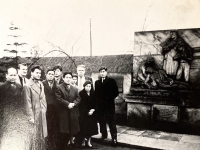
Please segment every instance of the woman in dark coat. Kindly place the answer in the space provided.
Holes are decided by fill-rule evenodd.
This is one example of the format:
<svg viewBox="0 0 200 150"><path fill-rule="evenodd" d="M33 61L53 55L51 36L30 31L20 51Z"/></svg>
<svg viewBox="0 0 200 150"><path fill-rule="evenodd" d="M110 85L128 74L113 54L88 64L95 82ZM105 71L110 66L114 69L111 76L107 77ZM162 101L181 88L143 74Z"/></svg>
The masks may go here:
<svg viewBox="0 0 200 150"><path fill-rule="evenodd" d="M79 92L81 99L79 106L80 118L80 134L82 138L83 142L82 143L86 140L84 139L87 138L87 145L90 147L92 147L91 142L90 144L92 134L93 135L98 134L97 120L96 119L95 114L96 103L94 97L94 92L92 88L92 84L91 81L87 81L83 84L84 88L83 90ZM83 143L82 145L84 145Z"/></svg>

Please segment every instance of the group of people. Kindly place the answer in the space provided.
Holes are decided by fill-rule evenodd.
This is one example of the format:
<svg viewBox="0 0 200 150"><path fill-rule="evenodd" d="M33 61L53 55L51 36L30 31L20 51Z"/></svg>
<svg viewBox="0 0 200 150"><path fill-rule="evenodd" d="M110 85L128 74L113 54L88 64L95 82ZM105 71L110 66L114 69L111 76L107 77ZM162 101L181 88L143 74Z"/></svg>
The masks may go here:
<svg viewBox="0 0 200 150"><path fill-rule="evenodd" d="M74 146L87 146L92 148L91 139L92 135L98 134L98 128L97 123L99 123L102 136L102 140L105 140L108 136L106 124L109 126L113 145L117 146L117 133L115 117L115 103L114 99L118 96L118 88L115 80L107 76L107 68L103 66L99 70L100 75L98 80L96 80L94 85L91 77L85 75L85 66L81 65L77 66L77 74L73 74L70 72L63 72L61 65L53 68L46 71L46 79L41 82L41 74L42 70L39 65L35 65L30 69L31 73L30 79L26 78L28 68L26 64L19 64L17 70L14 68L8 68L6 75L6 82L0 85L0 114L1 120L0 129L1 133L0 135L1 141L0 146L3 146L2 139L8 126L13 119L8 120L6 115L16 118L15 124L19 124L23 126L27 125L27 135L29 135L29 146L26 145L27 149L38 150L48 149L49 150L63 150L71 148ZM20 116L16 116L16 112L20 109ZM21 117L24 121L19 122ZM24 115L21 114L25 111ZM13 132L8 130L7 132Z"/></svg>

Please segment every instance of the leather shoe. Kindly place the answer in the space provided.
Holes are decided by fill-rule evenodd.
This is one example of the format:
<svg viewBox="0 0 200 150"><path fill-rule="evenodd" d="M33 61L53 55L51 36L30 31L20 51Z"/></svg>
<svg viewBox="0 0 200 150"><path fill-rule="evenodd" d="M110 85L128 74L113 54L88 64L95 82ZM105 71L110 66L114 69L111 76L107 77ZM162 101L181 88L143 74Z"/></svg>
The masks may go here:
<svg viewBox="0 0 200 150"><path fill-rule="evenodd" d="M116 147L118 142L116 141L118 140L114 139L112 141L113 146Z"/></svg>
<svg viewBox="0 0 200 150"><path fill-rule="evenodd" d="M101 139L103 141L108 137L106 137L102 136Z"/></svg>
<svg viewBox="0 0 200 150"><path fill-rule="evenodd" d="M67 145L67 149L72 149L73 148L72 144L68 144L70 145Z"/></svg>

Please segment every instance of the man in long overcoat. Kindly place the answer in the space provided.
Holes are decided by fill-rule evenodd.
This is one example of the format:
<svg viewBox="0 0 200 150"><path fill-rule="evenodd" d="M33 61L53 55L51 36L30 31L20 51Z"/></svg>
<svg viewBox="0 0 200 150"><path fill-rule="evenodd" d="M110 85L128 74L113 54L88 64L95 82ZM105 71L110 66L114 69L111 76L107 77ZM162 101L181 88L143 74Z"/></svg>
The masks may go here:
<svg viewBox="0 0 200 150"><path fill-rule="evenodd" d="M65 149L71 145L67 145L71 137L78 133L80 129L79 124L79 114L78 105L80 102L80 97L78 93L78 89L76 87L72 86L71 87L72 73L70 72L66 72L63 74L63 78L64 82L57 86L56 93L56 97L59 104L58 103L59 111L59 120L61 140L61 148L62 150Z"/></svg>
<svg viewBox="0 0 200 150"><path fill-rule="evenodd" d="M16 82L17 73L16 69L11 67L7 70L6 77L6 82L1 85L0 86L0 137L0 149L3 150L30 150L32 141L31 142L32 136L33 126L27 121L27 117L24 113L24 103L22 97L22 86Z"/></svg>
<svg viewBox="0 0 200 150"><path fill-rule="evenodd" d="M110 130L110 131L112 138L113 145L116 146L117 142L117 133L115 117L115 99L118 95L119 94L117 85L115 80L107 76L107 68L103 66L99 70L101 78L95 82L95 96L97 100L97 110L98 118L100 126L100 131L102 134L102 140L106 138L107 138L107 132L106 123L108 123Z"/></svg>
<svg viewBox="0 0 200 150"><path fill-rule="evenodd" d="M58 116L57 103L55 93L56 88L56 84L54 78L54 70L52 69L48 69L46 72L46 80L43 81L44 89L47 105L47 113L46 111L47 125L48 133L47 144L48 150L57 150L58 146L59 146L58 141L59 141L58 138L59 129L58 131L59 126L58 121L59 121Z"/></svg>
<svg viewBox="0 0 200 150"><path fill-rule="evenodd" d="M31 69L31 77L29 81L24 86L23 91L24 99L26 110L26 115L28 116L28 120L34 127L33 144L32 149L37 150L44 150L45 148L45 137L47 137L47 132L46 113L47 107L46 100L44 92L44 88L42 83L43 82L39 81L41 76L41 70L40 66L37 65L37 66L34 65Z"/></svg>

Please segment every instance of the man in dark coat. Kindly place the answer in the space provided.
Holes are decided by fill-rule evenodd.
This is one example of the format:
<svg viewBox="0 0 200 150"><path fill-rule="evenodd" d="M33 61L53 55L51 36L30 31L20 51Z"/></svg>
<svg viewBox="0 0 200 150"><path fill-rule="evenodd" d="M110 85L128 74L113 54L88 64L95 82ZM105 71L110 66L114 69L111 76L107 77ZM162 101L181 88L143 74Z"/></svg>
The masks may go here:
<svg viewBox="0 0 200 150"><path fill-rule="evenodd" d="M27 118L24 113L24 107L21 92L22 94L22 87L20 84L16 83L17 72L15 68L10 68L7 70L6 77L6 82L1 85L0 86L0 143L1 149L7 149L12 150L10 149L26 150L31 148L31 137L32 128L31 124L28 123Z"/></svg>
<svg viewBox="0 0 200 150"><path fill-rule="evenodd" d="M8 123L7 120L10 114L11 115L13 115L12 112L13 114L12 110L10 113L10 109L14 106L15 106L15 111L16 109L18 104L23 104L19 102L21 101L21 95L22 87L20 84L16 83L17 72L15 68L10 68L7 70L6 77L6 82L1 85L0 88L0 124L0 140L2 140L2 136L5 131L6 128L10 128L8 126L8 124L11 120ZM6 115L7 113L8 115Z"/></svg>
<svg viewBox="0 0 200 150"><path fill-rule="evenodd" d="M57 103L55 95L56 85L54 78L54 70L52 69L48 69L46 72L46 80L43 81L44 89L45 94L47 103L47 110L46 114L47 120L47 125L48 135L47 144L48 150L56 150L59 145L58 144L58 139L59 127L58 120L59 122L58 116Z"/></svg>
<svg viewBox="0 0 200 150"><path fill-rule="evenodd" d="M56 98L59 104L58 103L59 109L59 118L61 141L61 150L72 147L69 145L67 145L70 139L74 135L78 133L80 129L79 124L79 114L78 105L80 102L80 97L78 93L78 89L76 87L72 86L71 87L72 73L70 72L66 72L63 74L63 78L64 82L57 86L56 93Z"/></svg>
<svg viewBox="0 0 200 150"><path fill-rule="evenodd" d="M102 139L103 141L106 137L107 139L107 132L106 123L108 123L110 130L110 131L112 138L113 145L116 146L117 142L117 133L115 117L115 99L118 95L119 94L117 85L115 80L107 76L107 68L105 67L101 67L99 70L101 78L95 82L95 96L97 100L98 104L97 115L98 113L98 118L100 126L100 131L102 134Z"/></svg>

